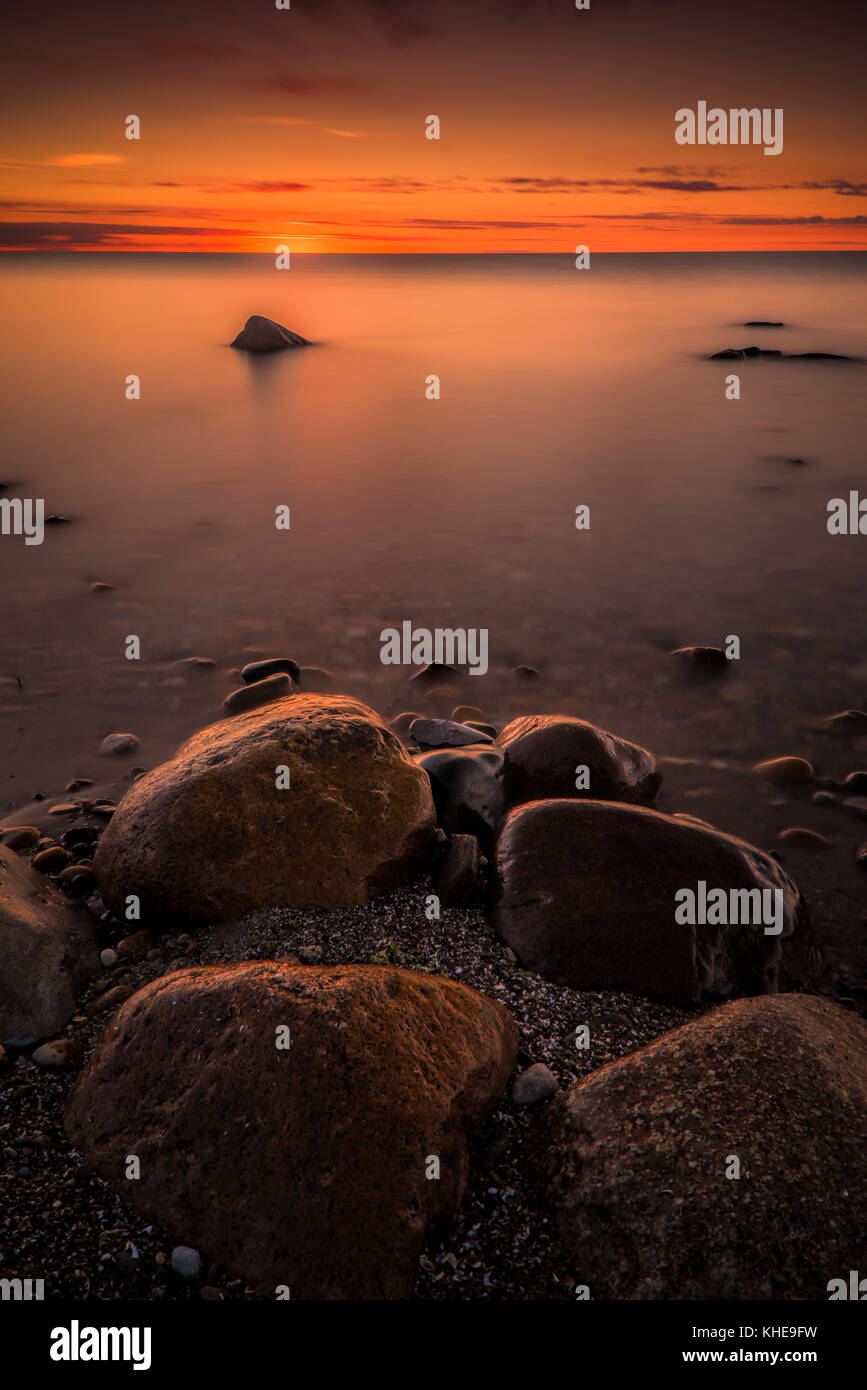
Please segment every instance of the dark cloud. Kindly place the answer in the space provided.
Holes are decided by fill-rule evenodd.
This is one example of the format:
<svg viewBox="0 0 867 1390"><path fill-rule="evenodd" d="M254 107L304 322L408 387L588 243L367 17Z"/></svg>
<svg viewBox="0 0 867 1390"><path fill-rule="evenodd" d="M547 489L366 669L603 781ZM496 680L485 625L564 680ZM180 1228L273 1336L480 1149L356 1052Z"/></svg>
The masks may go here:
<svg viewBox="0 0 867 1390"><path fill-rule="evenodd" d="M227 227L203 227L68 221L46 222L12 222L0 222L0 246L10 249L27 249L31 248L55 250L84 246L102 249L122 249L124 241L130 238L166 237L193 238L197 241L204 237L215 238L249 236L250 233Z"/></svg>

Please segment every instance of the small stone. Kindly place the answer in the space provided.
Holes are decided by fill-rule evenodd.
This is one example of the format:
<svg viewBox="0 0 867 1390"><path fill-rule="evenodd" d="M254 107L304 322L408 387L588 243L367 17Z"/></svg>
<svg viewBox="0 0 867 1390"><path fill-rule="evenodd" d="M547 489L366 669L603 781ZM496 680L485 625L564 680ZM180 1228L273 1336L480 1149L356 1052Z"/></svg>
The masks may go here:
<svg viewBox="0 0 867 1390"><path fill-rule="evenodd" d="M101 581L96 581L90 584L90 588L91 592L102 592L115 591L117 586Z"/></svg>
<svg viewBox="0 0 867 1390"><path fill-rule="evenodd" d="M50 1041L40 1046L32 1053L32 1059L36 1065L44 1068L65 1069L78 1069L82 1066L84 1058L83 1048L80 1042L74 1038L65 1037Z"/></svg>
<svg viewBox="0 0 867 1390"><path fill-rule="evenodd" d="M0 843L17 852L31 847L39 841L40 835L38 828L31 826L7 826L0 830Z"/></svg>
<svg viewBox="0 0 867 1390"><path fill-rule="evenodd" d="M843 800L842 805L854 815L862 819L867 819L867 797L849 797Z"/></svg>
<svg viewBox="0 0 867 1390"><path fill-rule="evenodd" d="M213 659L200 657L190 657L177 660L172 664L176 667L192 671L211 671L216 670L216 663Z"/></svg>
<svg viewBox="0 0 867 1390"><path fill-rule="evenodd" d="M849 773L844 780L841 786L841 791L853 796L859 796L867 794L867 771L860 770Z"/></svg>
<svg viewBox="0 0 867 1390"><path fill-rule="evenodd" d="M58 514L53 514L45 518L45 524L57 525L62 524L66 524L70 522L71 518Z"/></svg>
<svg viewBox="0 0 867 1390"><path fill-rule="evenodd" d="M295 661L288 658L269 658L248 663L241 670L241 676L246 684L254 683L271 676L283 673L289 675L293 681L299 681L300 667Z"/></svg>
<svg viewBox="0 0 867 1390"><path fill-rule="evenodd" d="M201 1257L197 1251L187 1246L177 1246L172 1250L170 1258L171 1267L175 1273L188 1280L195 1278L199 1273L201 1266Z"/></svg>
<svg viewBox="0 0 867 1390"><path fill-rule="evenodd" d="M300 946L297 952L297 954L302 964L309 965L316 964L321 961L323 954L323 949L321 945Z"/></svg>
<svg viewBox="0 0 867 1390"><path fill-rule="evenodd" d="M817 804L833 804L838 802L839 798L832 792L825 790L821 790L814 793L811 798L812 803Z"/></svg>
<svg viewBox="0 0 867 1390"><path fill-rule="evenodd" d="M720 674L728 668L728 662L725 653L722 649L708 646L694 646L677 649L670 654L679 662L682 669L687 672L706 675Z"/></svg>
<svg viewBox="0 0 867 1390"><path fill-rule="evenodd" d="M154 945L153 937L149 931L142 930L125 937L117 943L117 952L119 956L135 962L145 958Z"/></svg>
<svg viewBox="0 0 867 1390"><path fill-rule="evenodd" d="M32 1052L38 1044L38 1038L31 1035L16 1035L8 1037L3 1040L3 1046L9 1058L13 1060L21 1056L25 1056Z"/></svg>
<svg viewBox="0 0 867 1390"><path fill-rule="evenodd" d="M517 1077L512 1088L512 1099L516 1105L531 1105L550 1098L559 1090L559 1084L548 1067L542 1063L537 1063L530 1066Z"/></svg>
<svg viewBox="0 0 867 1390"><path fill-rule="evenodd" d="M278 674L239 688L226 697L223 703L223 709L230 713L237 713L253 709L291 693L292 685L290 677L285 674Z"/></svg>
<svg viewBox="0 0 867 1390"><path fill-rule="evenodd" d="M67 815L80 813L82 809L80 803L74 802L68 802L66 803L57 803L49 809L49 815Z"/></svg>
<svg viewBox="0 0 867 1390"><path fill-rule="evenodd" d="M461 747L479 743L489 743L493 741L489 735L450 720L419 718L412 723L409 732L412 739L421 746L434 748L443 747Z"/></svg>
<svg viewBox="0 0 867 1390"><path fill-rule="evenodd" d="M405 740L409 738L409 732L414 720L424 717L416 713L407 711L399 714L390 722L390 727L401 739Z"/></svg>
<svg viewBox="0 0 867 1390"><path fill-rule="evenodd" d="M451 712L450 719L456 723L463 724L469 721L480 721L484 719L484 715L482 710L475 706L465 704L456 706Z"/></svg>
<svg viewBox="0 0 867 1390"><path fill-rule="evenodd" d="M116 1009L130 997L133 991L131 987L126 985L118 985L87 1004L86 1012L88 1016L96 1015Z"/></svg>
<svg viewBox="0 0 867 1390"><path fill-rule="evenodd" d="M840 735L855 735L867 733L867 712L855 709L848 710L839 712L825 719L825 725L828 732Z"/></svg>
<svg viewBox="0 0 867 1390"><path fill-rule="evenodd" d="M302 346L310 345L309 340L264 316L254 315L248 317L243 328L232 341L231 346L253 353L268 353Z"/></svg>
<svg viewBox="0 0 867 1390"><path fill-rule="evenodd" d="M432 662L423 666L409 678L412 682L425 686L448 681L449 677L454 677L459 674L455 669L443 663Z"/></svg>
<svg viewBox="0 0 867 1390"><path fill-rule="evenodd" d="M139 740L133 733L113 733L104 738L99 749L100 756L112 756L130 753L139 747Z"/></svg>
<svg viewBox="0 0 867 1390"><path fill-rule="evenodd" d="M832 846L833 841L821 834L807 827L788 827L779 832L778 839L786 845L823 850Z"/></svg>
<svg viewBox="0 0 867 1390"><path fill-rule="evenodd" d="M788 756L765 761L754 765L753 772L758 776L777 785L797 785L813 780L814 770L811 764L803 758Z"/></svg>
<svg viewBox="0 0 867 1390"><path fill-rule="evenodd" d="M520 665L513 668L512 675L521 680L532 680L539 677L539 671L533 667L525 665Z"/></svg>
<svg viewBox="0 0 867 1390"><path fill-rule="evenodd" d="M117 964L119 956L117 951L110 947L103 950L100 955L101 964L106 968L110 968Z"/></svg>
<svg viewBox="0 0 867 1390"><path fill-rule="evenodd" d="M32 867L42 874L56 873L67 864L68 858L66 850L60 846L56 845L42 850L33 857Z"/></svg>

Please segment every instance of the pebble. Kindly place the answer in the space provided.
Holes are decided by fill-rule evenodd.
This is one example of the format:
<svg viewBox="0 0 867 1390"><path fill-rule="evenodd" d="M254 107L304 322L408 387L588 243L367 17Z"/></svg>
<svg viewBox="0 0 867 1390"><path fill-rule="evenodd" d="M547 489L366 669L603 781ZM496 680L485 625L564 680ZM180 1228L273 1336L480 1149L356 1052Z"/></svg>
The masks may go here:
<svg viewBox="0 0 867 1390"><path fill-rule="evenodd" d="M322 959L323 953L323 949L321 945L299 946L297 954L301 962L306 965L311 965L316 964Z"/></svg>
<svg viewBox="0 0 867 1390"><path fill-rule="evenodd" d="M558 1082L546 1065L542 1063L537 1063L530 1066L517 1077L512 1088L512 1099L516 1105L531 1105L550 1098L559 1090Z"/></svg>
<svg viewBox="0 0 867 1390"><path fill-rule="evenodd" d="M117 944L117 955L133 961L138 961L145 958L154 945L153 937L149 931L142 930L123 938Z"/></svg>
<svg viewBox="0 0 867 1390"><path fill-rule="evenodd" d="M837 803L839 798L832 792L825 790L815 792L810 799L815 804L832 804Z"/></svg>
<svg viewBox="0 0 867 1390"><path fill-rule="evenodd" d="M88 897L95 887L95 879L90 866L77 863L64 868L57 876L57 881L67 892L76 897Z"/></svg>
<svg viewBox="0 0 867 1390"><path fill-rule="evenodd" d="M862 819L867 819L867 797L849 797L843 800L842 805L853 814Z"/></svg>
<svg viewBox="0 0 867 1390"><path fill-rule="evenodd" d="M12 1059L29 1054L38 1044L38 1038L30 1035L14 1035L3 1040L3 1045L8 1057Z"/></svg>
<svg viewBox="0 0 867 1390"><path fill-rule="evenodd" d="M99 749L100 755L109 756L124 754L131 752L139 747L139 739L132 733L122 732L108 735L103 740Z"/></svg>
<svg viewBox="0 0 867 1390"><path fill-rule="evenodd" d="M849 773L844 780L841 786L841 790L850 795L859 796L867 793L867 771L860 770Z"/></svg>
<svg viewBox="0 0 867 1390"><path fill-rule="evenodd" d="M9 826L0 830L0 843L15 851L29 848L39 840L40 834L38 828L31 826Z"/></svg>
<svg viewBox="0 0 867 1390"><path fill-rule="evenodd" d="M292 685L290 677L285 674L277 674L249 685L242 686L229 694L223 702L223 710L232 714L249 710L291 693Z"/></svg>
<svg viewBox="0 0 867 1390"><path fill-rule="evenodd" d="M786 844L798 847L821 849L825 849L833 846L833 841L821 834L807 827L788 827L779 832L778 839Z"/></svg>
<svg viewBox="0 0 867 1390"><path fill-rule="evenodd" d="M216 670L216 662L210 658L196 657L190 657L177 660L173 663L175 667L179 667L188 670L197 670L201 671L210 670Z"/></svg>
<svg viewBox="0 0 867 1390"><path fill-rule="evenodd" d="M65 1037L50 1041L37 1048L32 1055L32 1059L35 1064L43 1068L66 1069L78 1069L83 1065L84 1055L82 1044L76 1039Z"/></svg>
<svg viewBox="0 0 867 1390"><path fill-rule="evenodd" d="M728 663L725 653L722 649L714 647L695 646L677 649L669 654L677 659L684 670L704 674L713 674L720 673L728 668Z"/></svg>
<svg viewBox="0 0 867 1390"><path fill-rule="evenodd" d="M529 680L538 678L539 672L536 668L525 665L520 665L513 668L512 675L520 679Z"/></svg>
<svg viewBox="0 0 867 1390"><path fill-rule="evenodd" d="M813 780L815 774L812 765L801 757L785 756L755 764L752 771L760 777L777 785L797 785Z"/></svg>
<svg viewBox="0 0 867 1390"><path fill-rule="evenodd" d="M427 747L459 747L482 743L489 743L493 741L490 736L470 727L444 719L419 718L413 721L409 731L410 737L420 745Z"/></svg>
<svg viewBox="0 0 867 1390"><path fill-rule="evenodd" d="M89 1003L86 1008L86 1012L89 1017L109 1011L118 1007L129 998L133 991L128 985L120 985L109 990Z"/></svg>
<svg viewBox="0 0 867 1390"><path fill-rule="evenodd" d="M408 739L411 725L416 720L423 717L417 713L405 711L397 715L391 722L390 728L402 739Z"/></svg>
<svg viewBox="0 0 867 1390"><path fill-rule="evenodd" d="M198 1252L190 1247L184 1246L177 1246L171 1251L170 1261L171 1267L175 1273L188 1280L195 1278L199 1273L201 1266L201 1258Z"/></svg>
<svg viewBox="0 0 867 1390"><path fill-rule="evenodd" d="M93 780L88 778L75 778L65 786L65 790L71 793L93 785Z"/></svg>
<svg viewBox="0 0 867 1390"><path fill-rule="evenodd" d="M116 591L116 586L106 582L100 581L96 581L90 584L90 588L91 592L101 592Z"/></svg>
<svg viewBox="0 0 867 1390"><path fill-rule="evenodd" d="M103 950L100 955L101 964L106 968L110 968L118 962L119 956L117 951L110 947Z"/></svg>
<svg viewBox="0 0 867 1390"><path fill-rule="evenodd" d="M49 809L49 815L61 815L76 814L81 811L80 803L74 802L67 802L65 803L57 803Z"/></svg>
<svg viewBox="0 0 867 1390"><path fill-rule="evenodd" d="M867 712L855 709L848 710L839 712L825 719L825 725L828 731L835 734L858 734L867 733Z"/></svg>
<svg viewBox="0 0 867 1390"><path fill-rule="evenodd" d="M296 683L300 676L300 668L297 662L288 658L269 658L248 663L241 670L241 677L246 684L254 683L273 675L284 673L290 676Z"/></svg>
<svg viewBox="0 0 867 1390"><path fill-rule="evenodd" d="M470 721L482 721L484 718L484 712L478 707L464 704L465 705L459 705L452 709L450 716L451 720L457 723L464 724Z"/></svg>

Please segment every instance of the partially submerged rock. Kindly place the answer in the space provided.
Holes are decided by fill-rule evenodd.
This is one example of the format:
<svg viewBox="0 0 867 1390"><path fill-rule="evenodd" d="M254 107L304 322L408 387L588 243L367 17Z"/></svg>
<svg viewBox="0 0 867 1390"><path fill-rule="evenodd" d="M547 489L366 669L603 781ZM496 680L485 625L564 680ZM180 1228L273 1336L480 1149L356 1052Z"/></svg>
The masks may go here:
<svg viewBox="0 0 867 1390"><path fill-rule="evenodd" d="M43 1038L64 1026L75 1010L76 998L98 971L100 963L93 922L82 909L74 906L8 847L0 847L0 1037L25 1034Z"/></svg>
<svg viewBox="0 0 867 1390"><path fill-rule="evenodd" d="M129 894L139 898L142 919L163 917L205 924L237 920L256 909L278 906L337 907L367 902L372 896L410 880L422 863L436 823L429 780L371 709L348 697L296 693L221 721L201 731L180 748L174 759L139 778L123 797L100 842L94 860L94 872L106 905L120 913Z"/></svg>
<svg viewBox="0 0 867 1390"><path fill-rule="evenodd" d="M743 841L703 825L639 807L599 801L551 800L529 803L509 813L501 827L495 851L496 891L493 922L522 964L554 982L588 990L625 990L686 1007L705 999L805 987L817 977L822 963L799 889L773 858ZM698 910L702 882L708 892L721 889L749 921L736 923L701 922L689 922L679 891L691 890ZM774 908L779 900L780 925L770 934L751 918L753 909Z"/></svg>
<svg viewBox="0 0 867 1390"><path fill-rule="evenodd" d="M562 715L535 715L515 719L499 732L496 743L504 750L510 783L510 800L512 804L544 799L574 797L633 802L651 802L657 794L661 781L653 756L642 748L580 719ZM577 775L579 768L586 768L586 774Z"/></svg>
<svg viewBox="0 0 867 1390"><path fill-rule="evenodd" d="M308 340L266 317L252 314L247 321L230 345L254 353L267 353L311 344Z"/></svg>
<svg viewBox="0 0 867 1390"><path fill-rule="evenodd" d="M430 779L438 823L449 834L474 834L485 845L489 844L495 827L506 810L507 802L507 772L503 752L495 745L478 745L462 748L440 749L414 755L416 761Z"/></svg>
<svg viewBox="0 0 867 1390"><path fill-rule="evenodd" d="M786 995L728 1003L592 1074L552 1101L546 1112L540 1167L564 1256L593 1299L827 1300L829 1281L863 1265L863 1214L867 1206L867 1172L863 1160L867 1098L867 1026L852 1013L818 997Z"/></svg>
<svg viewBox="0 0 867 1390"><path fill-rule="evenodd" d="M431 976L378 966L296 967L272 962L186 969L155 981L129 1000L106 1030L68 1102L67 1134L93 1168L147 1220L156 1221L271 1299L287 1285L292 1299L402 1299L411 1296L416 1260L426 1233L440 1229L455 1216L469 1173L468 1138L485 1120L505 1090L517 1054L517 1030L506 1008L461 984ZM125 1177L126 1154L139 1156L142 1176L132 1184Z"/></svg>

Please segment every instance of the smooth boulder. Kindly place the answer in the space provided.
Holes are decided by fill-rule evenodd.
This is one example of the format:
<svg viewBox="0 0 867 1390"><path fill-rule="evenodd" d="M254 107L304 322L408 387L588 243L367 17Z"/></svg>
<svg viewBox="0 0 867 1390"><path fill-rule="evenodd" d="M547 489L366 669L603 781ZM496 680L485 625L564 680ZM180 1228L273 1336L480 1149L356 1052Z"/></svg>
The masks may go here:
<svg viewBox="0 0 867 1390"><path fill-rule="evenodd" d="M73 904L11 850L0 845L0 1038L15 1035L44 1037L61 1029L75 1011L76 998L101 968L94 924L86 912Z"/></svg>
<svg viewBox="0 0 867 1390"><path fill-rule="evenodd" d="M473 745L468 747L435 750L414 755L416 761L430 779L439 825L449 834L474 834L484 846L489 844L496 826L507 807L507 771L503 751L492 745Z"/></svg>
<svg viewBox="0 0 867 1390"><path fill-rule="evenodd" d="M495 741L503 748L510 776L510 801L514 804L543 799L577 797L632 802L651 802L657 794L661 781L653 756L642 748L580 719L558 715L537 715L517 718L504 727ZM588 788L576 788L578 767L587 767Z"/></svg>
<svg viewBox="0 0 867 1390"><path fill-rule="evenodd" d="M648 1300L828 1300L830 1282L863 1267L863 1214L867 1207L867 1172L863 1160L867 1098L867 1027L855 1014L819 997L782 995L727 1004L596 1071L553 1100L545 1113L540 1172L565 1258L593 1299Z"/></svg>
<svg viewBox="0 0 867 1390"><path fill-rule="evenodd" d="M310 967L252 962L188 969L153 982L125 1003L103 1035L70 1098L66 1113L67 1134L92 1167L148 1221L155 1221L271 1299L286 1285L292 1299L405 1299L411 1294L417 1256L427 1233L445 1227L457 1210L469 1173L468 1137L484 1122L503 1093L517 1056L517 1030L506 1008L459 983L388 967L364 966ZM132 1184L125 1177L126 1154L139 1156L142 1176ZM432 1157L439 1160L439 1177L431 1179Z"/></svg>
<svg viewBox="0 0 867 1390"><path fill-rule="evenodd" d="M800 892L775 859L747 843L708 827L645 808L598 801L554 800L527 804L511 811L502 824L495 849L494 925L523 965L554 982L580 989L622 989L686 1007L710 999L806 987L818 976L822 963ZM767 934L763 925L677 922L678 890L690 889L698 897L702 881L709 890L780 890L782 918L779 934Z"/></svg>
<svg viewBox="0 0 867 1390"><path fill-rule="evenodd" d="M265 353L303 346L310 345L308 340L266 317L258 315L252 315L247 319L243 329L238 333L230 345L254 353Z"/></svg>
<svg viewBox="0 0 867 1390"><path fill-rule="evenodd" d="M328 908L365 903L376 894L409 881L421 865L436 825L429 779L414 764L399 740L365 704L343 696L293 694L209 726L184 744L173 759L139 778L123 797L100 842L94 858L94 873L105 903L119 913L128 895L138 896L142 918L180 919L202 924L237 920L255 910L277 906Z"/></svg>

